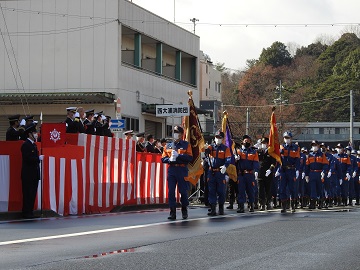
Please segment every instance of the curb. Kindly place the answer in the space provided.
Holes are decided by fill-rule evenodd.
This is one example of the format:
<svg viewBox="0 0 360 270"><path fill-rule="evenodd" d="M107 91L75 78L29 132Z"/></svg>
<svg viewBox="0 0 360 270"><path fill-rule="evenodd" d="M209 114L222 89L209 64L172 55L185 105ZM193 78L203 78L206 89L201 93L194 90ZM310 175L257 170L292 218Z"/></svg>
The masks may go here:
<svg viewBox="0 0 360 270"><path fill-rule="evenodd" d="M150 204L146 205L129 205L117 206L112 209L109 213L116 213L123 212L138 211L156 209L168 209L170 205L166 204ZM19 211L13 212L0 212L0 221L21 220L23 220L22 214L23 213ZM51 210L43 210L41 216L41 211L39 210L35 210L33 214L37 217L47 218L52 217L60 217L58 218L64 217ZM90 214L70 215L73 216L88 216L100 214L101 213L92 213L94 214ZM181 207L181 206L178 202L177 207ZM65 218L67 217L66 215Z"/></svg>

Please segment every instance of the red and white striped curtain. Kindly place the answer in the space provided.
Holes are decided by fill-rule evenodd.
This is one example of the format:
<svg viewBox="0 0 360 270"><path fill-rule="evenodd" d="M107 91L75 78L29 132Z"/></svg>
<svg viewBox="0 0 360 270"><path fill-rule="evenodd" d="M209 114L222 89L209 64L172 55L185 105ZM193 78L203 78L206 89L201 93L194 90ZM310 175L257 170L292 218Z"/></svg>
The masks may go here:
<svg viewBox="0 0 360 270"><path fill-rule="evenodd" d="M167 202L168 194L166 178L168 165L161 163L161 154L135 153L135 140L130 140L83 134L79 134L77 140L78 149L82 149L78 159L71 149L66 147L55 149L60 153L53 156L45 154L42 166L43 178L39 185L36 208L41 209L41 197L43 209L50 209L62 215L74 214L108 212L116 206L140 204L158 204ZM11 160L10 155L4 155L0 152L0 207L0 211L19 211L21 204L18 197L16 206L11 207L11 198L15 192L10 192L10 182L13 176L10 172ZM17 190L21 195L21 180Z"/></svg>

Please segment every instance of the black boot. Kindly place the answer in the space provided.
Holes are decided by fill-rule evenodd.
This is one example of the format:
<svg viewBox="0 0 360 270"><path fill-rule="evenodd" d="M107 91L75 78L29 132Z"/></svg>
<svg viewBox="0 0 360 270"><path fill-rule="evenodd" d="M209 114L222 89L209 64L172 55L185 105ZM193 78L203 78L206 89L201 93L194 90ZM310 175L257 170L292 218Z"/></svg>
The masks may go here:
<svg viewBox="0 0 360 270"><path fill-rule="evenodd" d="M318 201L318 209L322 209L323 207L323 199L320 198Z"/></svg>
<svg viewBox="0 0 360 270"><path fill-rule="evenodd" d="M334 199L330 198L328 200L328 207L332 208L333 206L333 200Z"/></svg>
<svg viewBox="0 0 360 270"><path fill-rule="evenodd" d="M353 206L353 198L349 197L349 201L348 206Z"/></svg>
<svg viewBox="0 0 360 270"><path fill-rule="evenodd" d="M237 213L244 213L244 204L243 203L239 203L239 210L238 208Z"/></svg>
<svg viewBox="0 0 360 270"><path fill-rule="evenodd" d="M287 209L286 201L282 201L281 206L281 213L286 213Z"/></svg>
<svg viewBox="0 0 360 270"><path fill-rule="evenodd" d="M356 206L360 205L359 200L360 199L356 199L356 203L355 204Z"/></svg>
<svg viewBox="0 0 360 270"><path fill-rule="evenodd" d="M211 211L207 214L210 216L216 216L216 204L211 204L211 209L210 207Z"/></svg>
<svg viewBox="0 0 360 270"><path fill-rule="evenodd" d="M219 204L219 215L224 215L224 204Z"/></svg>
<svg viewBox="0 0 360 270"><path fill-rule="evenodd" d="M176 218L176 207L170 207L170 214L168 218L170 220L175 220Z"/></svg>
<svg viewBox="0 0 360 270"><path fill-rule="evenodd" d="M230 205L225 208L227 209L233 209L233 201L230 200L229 204Z"/></svg>
<svg viewBox="0 0 360 270"><path fill-rule="evenodd" d="M183 219L187 219L188 217L188 211L186 206L182 206L182 210L181 208L182 213L182 217Z"/></svg>
<svg viewBox="0 0 360 270"><path fill-rule="evenodd" d="M337 197L337 206L341 206L342 198L341 197Z"/></svg>
<svg viewBox="0 0 360 270"><path fill-rule="evenodd" d="M296 210L296 200L291 200L291 211L293 214Z"/></svg>
<svg viewBox="0 0 360 270"><path fill-rule="evenodd" d="M277 199L275 198L273 198L273 208L276 209L277 207Z"/></svg>
<svg viewBox="0 0 360 270"><path fill-rule="evenodd" d="M343 198L342 200L343 204L343 206L347 206L348 205L347 202L347 198Z"/></svg>
<svg viewBox="0 0 360 270"><path fill-rule="evenodd" d="M269 199L268 201L267 199L266 206L266 210L271 210L271 199Z"/></svg>
<svg viewBox="0 0 360 270"><path fill-rule="evenodd" d="M310 202L309 209L315 209L315 200L314 199L310 199Z"/></svg>
<svg viewBox="0 0 360 270"><path fill-rule="evenodd" d="M254 203L250 203L249 212L254 212Z"/></svg>
<svg viewBox="0 0 360 270"><path fill-rule="evenodd" d="M286 202L286 209L289 210L290 208L290 200L289 198Z"/></svg>

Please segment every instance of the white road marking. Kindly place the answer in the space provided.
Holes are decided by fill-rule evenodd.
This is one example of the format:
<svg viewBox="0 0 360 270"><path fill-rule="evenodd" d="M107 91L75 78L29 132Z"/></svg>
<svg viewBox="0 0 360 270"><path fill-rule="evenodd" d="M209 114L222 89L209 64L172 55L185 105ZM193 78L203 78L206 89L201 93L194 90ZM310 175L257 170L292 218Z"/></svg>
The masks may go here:
<svg viewBox="0 0 360 270"><path fill-rule="evenodd" d="M8 241L0 242L0 246L4 246L8 245L24 243L33 242L43 241L55 239L58 239L74 237L87 235L91 235L104 233L111 232L129 230L134 229L145 228L147 227L163 225L171 223L178 223L192 221L205 220L210 218L208 217L201 217L203 218L198 218L182 220L168 221L149 224L137 225L130 226L105 229L89 231L73 233L57 235L48 236L32 238L13 240ZM235 216L235 214L231 214L227 215L220 216L210 217L212 218L219 218L227 216Z"/></svg>

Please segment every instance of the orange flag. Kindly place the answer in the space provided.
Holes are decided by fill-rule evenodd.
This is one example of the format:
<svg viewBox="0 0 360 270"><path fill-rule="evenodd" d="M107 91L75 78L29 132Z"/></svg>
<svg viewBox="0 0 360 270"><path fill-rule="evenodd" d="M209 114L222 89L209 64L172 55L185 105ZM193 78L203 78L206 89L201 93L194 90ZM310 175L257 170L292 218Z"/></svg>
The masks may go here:
<svg viewBox="0 0 360 270"><path fill-rule="evenodd" d="M202 135L196 110L191 94L191 91L189 91L189 98L188 103L189 105L190 115L183 118L184 136L184 140L188 141L191 144L193 157L192 161L188 165L188 177L185 178L186 181L188 181L194 185L197 183L203 173L203 168L201 164L202 159L200 154L203 148L205 143Z"/></svg>
<svg viewBox="0 0 360 270"><path fill-rule="evenodd" d="M273 108L273 111L271 116L270 125L269 145L268 152L272 157L276 159L276 161L280 163L281 164L280 150L279 137L276 123L275 114L274 112L275 108Z"/></svg>

